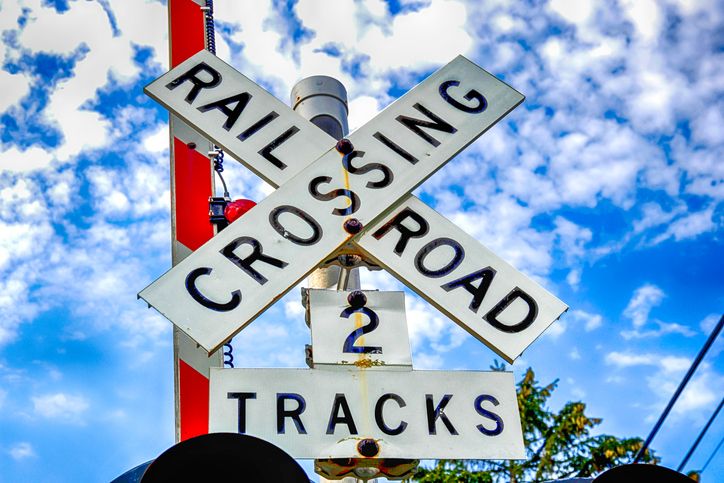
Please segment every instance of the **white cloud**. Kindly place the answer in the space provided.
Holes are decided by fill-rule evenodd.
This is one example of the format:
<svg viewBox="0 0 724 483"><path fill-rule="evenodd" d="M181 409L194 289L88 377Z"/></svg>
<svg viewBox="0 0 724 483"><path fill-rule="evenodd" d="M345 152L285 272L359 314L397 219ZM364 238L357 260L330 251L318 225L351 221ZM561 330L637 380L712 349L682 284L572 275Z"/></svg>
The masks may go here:
<svg viewBox="0 0 724 483"><path fill-rule="evenodd" d="M444 316L440 314L426 302L416 297L406 295L406 314L411 346L418 358L424 345L428 344L433 351L430 355L446 353L460 346L469 336L466 332Z"/></svg>
<svg viewBox="0 0 724 483"><path fill-rule="evenodd" d="M703 332L708 334L713 330L718 322L722 316L721 314L711 313L700 322L700 327Z"/></svg>
<svg viewBox="0 0 724 483"><path fill-rule="evenodd" d="M623 315L631 320L635 329L641 328L648 320L649 314L653 307L658 306L665 296L664 292L656 286L651 284L646 284L636 290L624 311Z"/></svg>
<svg viewBox="0 0 724 483"><path fill-rule="evenodd" d="M558 238L558 243L560 248L563 253L566 260L570 263L582 259L586 253L585 245L591 241L593 235L591 230L580 226L560 216L554 219L555 228L555 232Z"/></svg>
<svg viewBox="0 0 724 483"><path fill-rule="evenodd" d="M97 90L110 82L129 83L137 78L140 71L134 60L136 46L150 46L154 55L159 51L165 60L164 31L157 26L166 22L165 5L139 0L126 0L121 2L111 2L118 30L114 31L100 2L74 2L68 11L61 14L50 6L43 6L35 1L25 2L29 12L27 23L18 30L18 43L33 53L46 53L75 58L76 62L70 77L61 80L51 87L47 107L41 112L47 121L58 128L62 134L62 143L50 153L35 146L21 157L16 148L6 148L0 159L0 166L17 171L25 171L45 167L54 158L65 162L84 150L107 146L113 124L98 113L88 108L87 104L95 99ZM3 97L3 102L14 103L25 88L15 79L10 81L5 74L0 80L10 82L15 95Z"/></svg>
<svg viewBox="0 0 724 483"><path fill-rule="evenodd" d="M33 406L36 414L42 417L62 421L78 421L80 417L89 407L89 403L85 397L79 395L75 395L60 392L56 393L32 397Z"/></svg>
<svg viewBox="0 0 724 483"><path fill-rule="evenodd" d="M168 150L170 141L169 132L169 124L161 124L155 131L151 131L143 140L143 146L146 151L154 153L162 153Z"/></svg>
<svg viewBox="0 0 724 483"><path fill-rule="evenodd" d="M605 360L606 364L614 365L620 367L627 367L641 365L650 365L655 363L655 357L649 354L637 354L614 352L612 352L606 355Z"/></svg>
<svg viewBox="0 0 724 483"><path fill-rule="evenodd" d="M18 442L11 446L8 452L11 457L15 460L18 461L32 457L36 456L35 452L31 443L27 442Z"/></svg>
<svg viewBox="0 0 724 483"><path fill-rule="evenodd" d="M53 159L53 154L47 150L41 147L34 146L23 150L13 147L8 148L0 151L0 171L6 170L11 172L22 173L40 169L48 166Z"/></svg>
<svg viewBox="0 0 724 483"><path fill-rule="evenodd" d="M713 230L716 226L713 220L714 208L710 208L681 217L670 224L665 232L659 236L655 238L654 243L658 243L672 237L677 241L695 237L703 233Z"/></svg>
<svg viewBox="0 0 724 483"><path fill-rule="evenodd" d="M657 320L653 322L660 328L653 330L644 330L638 329L621 331L621 336L626 340L647 338L658 337L669 334L679 334L686 337L691 337L695 335L695 332L689 328L680 324L674 323L666 323Z"/></svg>
<svg viewBox="0 0 724 483"><path fill-rule="evenodd" d="M378 71L403 68L415 70L428 66L447 63L458 54L465 54L473 46L472 39L465 29L467 14L465 5L461 2L449 0L432 0L429 7L395 16L389 30L385 32L379 29L369 29L361 39L359 45L361 53L369 55L371 68Z"/></svg>
<svg viewBox="0 0 724 483"><path fill-rule="evenodd" d="M579 309L569 311L568 319L572 318L574 323L578 325L583 325L583 327L587 332L592 331L598 328L602 325L603 320L601 315L597 314L593 314Z"/></svg>
<svg viewBox="0 0 724 483"><path fill-rule="evenodd" d="M551 324L546 330L543 334L544 336L549 337L555 340L559 338L562 334L566 332L567 328L567 322L563 320L559 319Z"/></svg>
<svg viewBox="0 0 724 483"><path fill-rule="evenodd" d="M349 116L348 121L350 133L351 132L365 124L375 116L380 109L378 101L374 97L368 96L358 96L349 103Z"/></svg>
<svg viewBox="0 0 724 483"><path fill-rule="evenodd" d="M629 21L633 23L637 37L641 40L648 43L655 41L659 35L663 22L662 13L658 4L652 0L623 0L622 6L627 16Z"/></svg>
<svg viewBox="0 0 724 483"><path fill-rule="evenodd" d="M634 221L633 226L634 233L640 233L650 228L659 226L667 223L687 209L682 204L675 207L670 211L665 211L659 204L652 202L644 204L641 209L642 211L642 218Z"/></svg>
<svg viewBox="0 0 724 483"><path fill-rule="evenodd" d="M0 113L4 112L10 107L14 105L27 95L30 89L30 81L28 77L22 73L18 73L12 74L4 70L0 70L0 88L4 94L0 99ZM0 56L1 61L4 56Z"/></svg>
<svg viewBox="0 0 724 483"><path fill-rule="evenodd" d="M590 19L594 11L594 3L590 0L551 0L548 7L569 22L583 27Z"/></svg>
<svg viewBox="0 0 724 483"><path fill-rule="evenodd" d="M566 277L566 281L575 291L579 287L581 279L581 269L573 269L569 271Z"/></svg>

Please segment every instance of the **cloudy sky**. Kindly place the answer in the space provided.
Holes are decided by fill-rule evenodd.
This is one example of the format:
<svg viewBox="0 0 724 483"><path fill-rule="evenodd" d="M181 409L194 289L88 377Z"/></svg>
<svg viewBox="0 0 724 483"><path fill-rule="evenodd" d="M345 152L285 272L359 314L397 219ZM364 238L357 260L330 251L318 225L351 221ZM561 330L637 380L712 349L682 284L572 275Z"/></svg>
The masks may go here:
<svg viewBox="0 0 724 483"><path fill-rule="evenodd" d="M461 53L523 93L527 101L420 187L418 196L567 303L571 309L511 367L517 377L531 365L542 382L560 381L551 405L583 399L591 415L603 418L603 433L645 437L724 309L723 203L724 197L724 3L715 0L519 1L405 0L263 1L216 0L217 54L286 103L293 83L308 75L327 74L342 80L350 95L350 127L359 126L434 70ZM170 240L167 112L142 94L142 87L168 70L166 4L160 0L0 0L0 299L0 481L107 481L173 445L171 324L136 299L136 293L170 267ZM237 367L302 367L309 337L296 289L233 340ZM416 369L488 369L495 354L413 294L407 293L407 315ZM724 393L723 343L719 338L653 444L667 466L676 467ZM229 158L225 172L233 196L260 200L272 190ZM687 467L700 469L724 435L724 418L718 418ZM365 287L385 289L402 288L390 275L362 273ZM703 474L707 482L724 473L724 454L721 450Z"/></svg>

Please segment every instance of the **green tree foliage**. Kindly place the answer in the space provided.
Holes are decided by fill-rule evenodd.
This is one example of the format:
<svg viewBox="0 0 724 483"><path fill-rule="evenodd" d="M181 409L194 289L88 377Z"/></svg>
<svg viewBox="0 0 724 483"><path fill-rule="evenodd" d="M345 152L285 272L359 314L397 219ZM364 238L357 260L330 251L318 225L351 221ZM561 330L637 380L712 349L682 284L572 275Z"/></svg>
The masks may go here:
<svg viewBox="0 0 724 483"><path fill-rule="evenodd" d="M585 414L586 405L581 402L569 402L557 413L545 406L557 385L557 380L543 387L536 381L534 371L529 368L517 386L517 395L527 459L506 461L478 460L439 460L432 469L419 467L415 475L415 481L422 483L444 483L463 482L468 483L537 482L564 478L594 476L607 469L630 462L643 443L641 438L619 438L608 435L591 436L591 429L602 423L600 418L591 418ZM641 462L657 463L653 453L647 450Z"/></svg>

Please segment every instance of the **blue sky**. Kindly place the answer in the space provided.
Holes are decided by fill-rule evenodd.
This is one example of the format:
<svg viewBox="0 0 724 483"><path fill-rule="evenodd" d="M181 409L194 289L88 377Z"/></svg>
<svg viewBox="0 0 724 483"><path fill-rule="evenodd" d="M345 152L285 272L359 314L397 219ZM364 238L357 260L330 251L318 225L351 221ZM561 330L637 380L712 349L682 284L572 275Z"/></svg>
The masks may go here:
<svg viewBox="0 0 724 483"><path fill-rule="evenodd" d="M417 195L526 274L541 282L570 306L570 311L534 343L512 367L518 377L530 365L543 383L560 379L552 406L583 399L591 415L603 418L602 433L645 437L724 309L723 203L724 195L724 45L721 1L662 0L487 2L452 0L299 2L216 0L217 54L285 102L292 85L304 75L327 74L342 80L350 95L350 127L359 126L434 70L461 53L526 95L526 102L420 187ZM173 444L171 324L136 299L136 293L169 268L170 248L167 113L142 94L142 87L167 70L166 6L161 2L137 0L74 1L0 0L0 121L0 481L108 481ZM302 367L309 336L296 289L235 338L235 361L239 367ZM495 354L424 302L408 292L407 313L416 369L488 369ZM724 393L723 344L720 337L652 445L668 467L676 467ZM272 190L229 158L225 173L233 196L260 200ZM724 418L718 418L687 467L700 468L724 435ZM364 285L371 288L400 289L391 275L362 273ZM706 482L724 474L724 452L718 453L703 475Z"/></svg>

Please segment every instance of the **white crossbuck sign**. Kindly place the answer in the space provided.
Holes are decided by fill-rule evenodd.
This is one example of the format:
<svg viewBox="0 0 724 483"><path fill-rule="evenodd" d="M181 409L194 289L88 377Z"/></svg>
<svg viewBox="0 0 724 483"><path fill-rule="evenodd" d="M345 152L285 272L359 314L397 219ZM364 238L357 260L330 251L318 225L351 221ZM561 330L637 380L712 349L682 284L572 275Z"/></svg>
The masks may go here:
<svg viewBox="0 0 724 483"><path fill-rule="evenodd" d="M566 305L409 193L525 99L521 94L461 56L444 66L335 146L336 140L211 53L201 51L146 87L145 92L278 189L243 216L138 294L208 351L217 349L344 245L352 242L368 257L385 268L510 363L567 309Z"/></svg>

